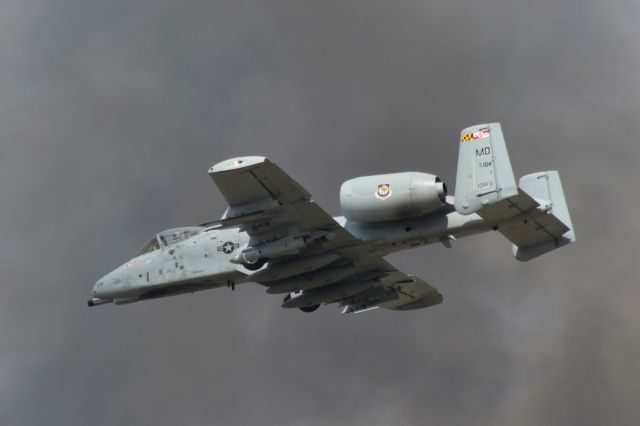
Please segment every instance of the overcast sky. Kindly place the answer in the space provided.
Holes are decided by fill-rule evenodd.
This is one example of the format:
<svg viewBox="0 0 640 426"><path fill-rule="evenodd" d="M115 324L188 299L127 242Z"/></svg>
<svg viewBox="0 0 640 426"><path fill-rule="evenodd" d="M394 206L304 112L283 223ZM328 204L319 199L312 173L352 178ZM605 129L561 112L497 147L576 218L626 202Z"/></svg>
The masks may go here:
<svg viewBox="0 0 640 426"><path fill-rule="evenodd" d="M393 0L290 0L168 1L4 0L0 10L0 425L337 425L636 425L640 416L640 321L638 191L640 176L640 3L630 0ZM436 245L391 256L391 263L434 284L446 298L442 306L406 313L380 310L347 317L331 306L310 314L281 309L279 299L255 284L127 305L85 306L94 281L132 256L156 231L218 218L226 205L205 172L211 164L236 155L266 155L299 180L330 213L339 216L338 191L342 181L359 175L416 170L440 174L453 189L459 129L486 121L501 121L517 176L541 170L560 170L579 242L526 264L513 259L509 242L495 232L458 241L451 250Z"/></svg>

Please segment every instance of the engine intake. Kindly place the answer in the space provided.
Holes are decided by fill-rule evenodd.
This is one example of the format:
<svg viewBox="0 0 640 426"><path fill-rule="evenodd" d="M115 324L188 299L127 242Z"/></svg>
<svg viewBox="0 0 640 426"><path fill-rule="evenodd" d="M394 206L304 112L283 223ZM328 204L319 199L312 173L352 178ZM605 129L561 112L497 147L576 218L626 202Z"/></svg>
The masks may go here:
<svg viewBox="0 0 640 426"><path fill-rule="evenodd" d="M340 203L343 214L348 220L358 222L377 222L416 217L440 210L446 203L447 188L443 181L437 176L425 173L413 172L407 172L354 178L342 184L340 195Z"/></svg>

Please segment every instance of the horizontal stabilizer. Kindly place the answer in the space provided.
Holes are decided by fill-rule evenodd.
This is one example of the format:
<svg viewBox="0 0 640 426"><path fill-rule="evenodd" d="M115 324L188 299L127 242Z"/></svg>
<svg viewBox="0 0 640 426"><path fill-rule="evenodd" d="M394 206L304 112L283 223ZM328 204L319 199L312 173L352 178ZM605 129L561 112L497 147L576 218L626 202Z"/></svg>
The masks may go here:
<svg viewBox="0 0 640 426"><path fill-rule="evenodd" d="M559 176L556 171L539 172L522 177L516 185L500 123L492 123L473 126L465 129L461 132L455 195L455 208L457 212L464 215L476 213L491 227L498 230L514 244L514 255L518 260L527 261L576 240Z"/></svg>
<svg viewBox="0 0 640 426"><path fill-rule="evenodd" d="M535 173L522 177L519 182L520 190L538 201L544 208L545 212L541 213L539 208L529 215L524 215L513 221L500 226L499 231L514 244L513 249L514 255L518 260L527 261L560 247L575 242L575 235L558 172L552 171Z"/></svg>
<svg viewBox="0 0 640 426"><path fill-rule="evenodd" d="M522 190L518 190L517 194L481 209L478 213L489 225L500 223L532 211L541 205L533 198Z"/></svg>

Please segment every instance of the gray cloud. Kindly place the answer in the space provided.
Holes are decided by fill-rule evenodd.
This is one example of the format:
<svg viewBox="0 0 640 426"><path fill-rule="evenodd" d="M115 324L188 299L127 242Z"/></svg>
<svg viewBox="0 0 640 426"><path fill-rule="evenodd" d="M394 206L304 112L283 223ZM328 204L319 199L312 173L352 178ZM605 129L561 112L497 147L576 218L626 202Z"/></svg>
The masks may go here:
<svg viewBox="0 0 640 426"><path fill-rule="evenodd" d="M0 253L3 277L0 287L0 423L10 425L55 424L391 424L635 424L640 378L635 365L640 353L636 248L639 229L636 219L640 124L639 5L630 1L419 1L231 1L85 2L70 0L22 2L11 0L0 6ZM452 251L436 246L392 256L391 262L434 283L446 297L445 305L415 313L378 312L346 318L329 308L308 316L279 309L279 301L253 286L89 311L84 304L93 281L132 254L157 230L216 218L225 205L206 174L208 166L227 157L244 154L266 154L297 178L330 213L339 214L337 191L342 180L364 174L410 170L438 172L453 186L457 152L456 135L463 126L489 120L502 120L517 173L560 169L578 233L578 243L525 265L512 259L509 244L497 234L460 241Z"/></svg>

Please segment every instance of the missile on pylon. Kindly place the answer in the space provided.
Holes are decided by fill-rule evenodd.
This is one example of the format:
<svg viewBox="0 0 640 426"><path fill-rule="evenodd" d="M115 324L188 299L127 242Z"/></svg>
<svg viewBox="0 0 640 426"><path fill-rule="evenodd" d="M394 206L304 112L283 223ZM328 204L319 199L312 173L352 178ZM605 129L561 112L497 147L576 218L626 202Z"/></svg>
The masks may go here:
<svg viewBox="0 0 640 426"><path fill-rule="evenodd" d="M251 281L260 283L264 283L283 279L295 276L314 271L328 265L337 260L340 256L336 254L322 254L289 261L284 261L280 263L268 263L266 268L253 273L247 278Z"/></svg>
<svg viewBox="0 0 640 426"><path fill-rule="evenodd" d="M356 266L351 265L327 269L285 279L268 283L272 286L266 292L272 294L279 294L288 293L301 290L308 290L337 282L346 278L356 273L358 269Z"/></svg>
<svg viewBox="0 0 640 426"><path fill-rule="evenodd" d="M322 303L329 302L353 296L361 292L366 290L372 286L372 282L368 281L359 281L355 282L342 282L311 290L303 291L297 295L293 294L282 303L282 308L296 308L314 306Z"/></svg>

